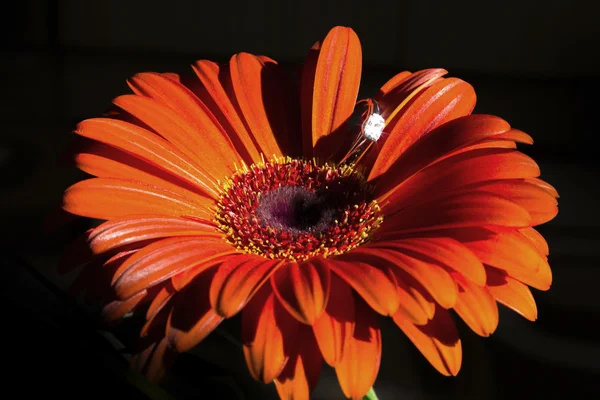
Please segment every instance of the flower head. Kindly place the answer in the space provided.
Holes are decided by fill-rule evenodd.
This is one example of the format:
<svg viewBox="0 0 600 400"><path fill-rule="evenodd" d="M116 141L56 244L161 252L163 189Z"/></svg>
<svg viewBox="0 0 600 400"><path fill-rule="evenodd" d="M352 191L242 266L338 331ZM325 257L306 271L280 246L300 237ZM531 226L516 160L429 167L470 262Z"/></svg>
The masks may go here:
<svg viewBox="0 0 600 400"><path fill-rule="evenodd" d="M496 116L472 114L476 95L468 82L448 77L442 68L398 73L372 99L357 100L361 71L361 47L357 36L350 28L336 27L308 52L298 89L275 60L241 52L224 65L202 60L193 64L193 80L173 74L141 73L128 80L133 93L115 98L116 109L109 116L82 121L74 132L90 140L90 145L74 156L78 167L93 177L74 184L64 193L64 208L73 214L106 221L87 232L73 248L62 267L63 272L86 263L74 286L86 289L89 297L105 302L105 318L115 321L132 312L146 315L133 365L158 380L176 354L192 349L224 320L241 312L243 351L252 377L267 383L274 380L281 399L306 399L317 381L323 362L335 368L343 394L356 400L367 393L377 377L382 349L379 316L390 317L441 374L457 375L461 364L461 343L451 314L456 314L477 334L488 337L498 326L498 302L534 321L538 313L529 287L547 291L551 283L547 243L533 227L551 220L557 213L556 190L538 178L540 171L534 160L516 150L516 143L533 143L530 137Z"/></svg>

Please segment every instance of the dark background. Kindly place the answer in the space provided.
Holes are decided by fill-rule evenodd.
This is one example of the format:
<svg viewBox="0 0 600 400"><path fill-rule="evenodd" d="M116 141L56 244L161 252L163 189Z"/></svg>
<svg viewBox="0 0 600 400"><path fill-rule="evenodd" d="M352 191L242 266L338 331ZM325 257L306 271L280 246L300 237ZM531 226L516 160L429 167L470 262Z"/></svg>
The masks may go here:
<svg viewBox="0 0 600 400"><path fill-rule="evenodd" d="M0 144L1 298L3 342L2 359L6 394L14 389L18 399L30 396L160 398L168 392L176 399L208 398L259 399L274 398L274 388L253 382L245 367L242 352L221 333L213 335L188 357L183 358L161 391L128 371L113 336L101 331L93 312L61 294L69 279L58 277L52 269L63 246L80 225L46 238L38 236L42 219L60 200L61 192L79 176L75 170L59 165L60 156L70 142L70 131L79 120L100 115L117 95L128 92L124 79L140 71L183 72L197 58L227 61L231 54L242 51L265 54L289 66L301 62L309 47L335 25L351 26L361 38L364 57L362 95L369 95L399 70L441 67L474 85L479 97L476 112L496 114L534 137L535 146L522 148L540 163L543 178L556 187L561 195L558 217L540 229L550 243L554 283L549 292L534 291L539 310L539 320L533 324L501 308L500 329L489 339L481 339L463 327L464 367L457 378L440 377L392 324L384 324L384 348L381 371L375 386L380 399L433 399L582 398L596 398L600 393L599 289L600 229L597 134L600 63L600 26L594 1L409 1L398 0L360 1L130 1L25 0L4 2L0 16L1 50ZM315 399L342 399L333 371L325 369L315 394ZM127 343L127 325L112 333Z"/></svg>

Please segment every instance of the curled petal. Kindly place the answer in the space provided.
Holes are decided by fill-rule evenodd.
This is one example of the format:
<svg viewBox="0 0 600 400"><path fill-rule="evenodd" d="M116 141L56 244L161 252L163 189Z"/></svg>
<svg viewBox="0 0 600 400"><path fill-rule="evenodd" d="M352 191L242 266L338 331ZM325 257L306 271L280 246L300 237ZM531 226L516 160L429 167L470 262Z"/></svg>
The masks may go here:
<svg viewBox="0 0 600 400"><path fill-rule="evenodd" d="M435 312L435 316L425 326L417 326L399 314L393 316L394 321L431 364L437 370L444 375L449 376L458 374L462 360L462 348L456 327L450 316L448 311L442 308L438 307Z"/></svg>
<svg viewBox="0 0 600 400"><path fill-rule="evenodd" d="M458 298L454 308L457 313L474 332L481 336L487 337L494 332L498 324L498 310L496 302L493 296L488 288L475 285L458 274L453 275L458 284Z"/></svg>
<svg viewBox="0 0 600 400"><path fill-rule="evenodd" d="M383 315L390 315L396 311L399 305L399 300L397 294L397 283L394 275L388 267L382 269L363 261L359 261L355 258L356 250L345 257L350 261L328 260L328 264L332 270L336 274L345 281L377 312Z"/></svg>
<svg viewBox="0 0 600 400"><path fill-rule="evenodd" d="M490 292L498 302L506 306L531 321L537 320L537 309L535 301L531 292L526 285L512 278L502 271L491 268L488 268L487 274L488 278L487 282L487 286Z"/></svg>
<svg viewBox="0 0 600 400"><path fill-rule="evenodd" d="M239 312L262 286L281 263L276 260L266 260L260 256L248 255L247 256L242 255L233 258L229 261L223 263L218 268L210 289L210 297L212 306L218 314L226 318L231 317Z"/></svg>
<svg viewBox="0 0 600 400"><path fill-rule="evenodd" d="M309 261L301 264L294 263L290 263L279 268L271 277L271 282L274 292L279 300L289 313L301 322L311 325L321 316L328 302L330 283L330 270L328 266L323 263L313 263Z"/></svg>

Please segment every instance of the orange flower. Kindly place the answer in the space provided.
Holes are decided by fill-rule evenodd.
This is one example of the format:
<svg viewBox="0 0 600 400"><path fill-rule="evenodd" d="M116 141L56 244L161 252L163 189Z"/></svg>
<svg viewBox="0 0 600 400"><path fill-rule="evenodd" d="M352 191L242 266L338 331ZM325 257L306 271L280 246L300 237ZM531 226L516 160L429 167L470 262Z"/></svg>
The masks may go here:
<svg viewBox="0 0 600 400"><path fill-rule="evenodd" d="M477 334L488 337L498 326L498 302L534 321L538 314L529 286L546 291L551 283L547 243L533 227L549 221L557 214L557 191L538 178L541 172L534 161L516 150L516 143L533 143L530 137L496 116L470 115L475 105L474 89L458 78L444 78L446 71L439 69L400 73L387 82L375 97L358 104L368 106L362 114L355 110L361 74L361 46L353 30L338 26L311 49L304 64L299 91L273 59L244 53L234 55L227 66L203 60L194 64L195 79L187 80L175 74L141 73L128 82L134 94L117 97L110 117L82 121L74 132L91 140L91 145L76 155L77 167L93 176L66 189L63 209L77 215L107 221L89 231L72 249L61 268L64 272L87 262L74 287L86 290L89 298L104 301L106 319L115 321L132 312L145 312L146 322L141 331L141 348L133 364L153 379L159 379L175 355L193 348L225 319L241 313L244 354L252 377L266 383L274 381L281 399L306 399L317 381L323 361L335 368L341 388L347 397L357 399L368 393L378 374L382 347L378 315L389 316L442 375L457 375L461 364L461 343L451 315L451 309Z"/></svg>

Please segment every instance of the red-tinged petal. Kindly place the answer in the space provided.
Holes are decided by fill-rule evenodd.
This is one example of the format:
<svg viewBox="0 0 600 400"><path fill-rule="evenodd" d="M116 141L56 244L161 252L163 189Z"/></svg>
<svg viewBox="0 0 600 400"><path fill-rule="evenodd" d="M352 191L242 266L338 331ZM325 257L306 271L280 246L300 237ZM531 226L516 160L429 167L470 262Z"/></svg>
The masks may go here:
<svg viewBox="0 0 600 400"><path fill-rule="evenodd" d="M324 360L331 366L336 366L341 360L348 342L353 338L354 328L354 315L355 317L353 292L349 285L333 273L331 279L329 300L326 308L322 315L315 321L312 327L319 348Z"/></svg>
<svg viewBox="0 0 600 400"><path fill-rule="evenodd" d="M533 144L533 140L531 136L526 133L519 130L513 128L494 137L494 139L500 139L512 141L519 143L529 144Z"/></svg>
<svg viewBox="0 0 600 400"><path fill-rule="evenodd" d="M146 312L146 320L149 321L155 317L173 297L176 292L170 283L162 286L156 295L152 300ZM141 335L144 336L144 332L142 329Z"/></svg>
<svg viewBox="0 0 600 400"><path fill-rule="evenodd" d="M313 335L309 327L304 326L299 329L298 336L298 340L289 346L291 351L289 358L284 368L280 374L275 380L276 389L281 400L308 400L311 392L316 385L322 368L323 359Z"/></svg>
<svg viewBox="0 0 600 400"><path fill-rule="evenodd" d="M374 246L386 248L395 249L411 256L422 260L436 263L458 272L478 285L481 286L485 285L486 280L485 269L481 262L470 250L455 239L444 237L416 237L410 238L392 239L394 238L382 239L378 242L374 243Z"/></svg>
<svg viewBox="0 0 600 400"><path fill-rule="evenodd" d="M113 279L113 284L117 294L121 298L127 298L144 289L161 282L187 269L200 265L208 268L218 262L219 258L234 253L230 245L221 240L210 240L206 238L184 237L175 237L161 240L147 246L128 259L118 270Z"/></svg>
<svg viewBox="0 0 600 400"><path fill-rule="evenodd" d="M538 231L533 228L529 227L530 228L524 228L518 230L520 234L527 238L534 247L544 256L548 256L549 252L549 248L548 244L542 235Z"/></svg>
<svg viewBox="0 0 600 400"><path fill-rule="evenodd" d="M457 231L454 236L474 252L483 263L506 271L514 278L526 284L541 290L548 290L552 281L552 275L547 260L541 255L530 241L517 231L494 232L483 229L472 229L474 230Z"/></svg>
<svg viewBox="0 0 600 400"><path fill-rule="evenodd" d="M335 368L337 376L340 386L346 397L356 400L362 398L370 389L373 385L377 376L380 367L382 343L381 340L381 333L379 329L378 316L361 300L356 298L355 307L355 327L353 336L348 342L342 358Z"/></svg>
<svg viewBox="0 0 600 400"><path fill-rule="evenodd" d="M448 73L443 69L434 69L421 70L414 73L407 71L401 72L392 78L381 87L377 96L376 99L380 103L388 105L387 109L391 108L399 103L418 88L422 86L428 82L432 82L436 79Z"/></svg>
<svg viewBox="0 0 600 400"><path fill-rule="evenodd" d="M558 214L557 200L545 190L535 185L529 183L523 180L516 180L508 180L489 182L475 185L470 188L474 189L494 193L512 201L524 208L530 215L532 219L530 223L534 226L545 223L553 219Z"/></svg>
<svg viewBox="0 0 600 400"><path fill-rule="evenodd" d="M299 106L293 102L297 97L284 70L273 61L265 57L259 57L246 53L241 53L233 56L230 62L231 83L234 94L244 119L264 155L269 158L285 154L289 154L290 146L299 135L297 131L299 117L296 113Z"/></svg>
<svg viewBox="0 0 600 400"><path fill-rule="evenodd" d="M411 276L395 268L398 285L398 293L400 304L397 313L401 313L417 325L425 325L428 320L432 319L435 313L436 303L426 289L417 281Z"/></svg>
<svg viewBox="0 0 600 400"><path fill-rule="evenodd" d="M175 193L138 182L104 178L92 178L74 184L65 191L63 198L63 208L68 212L86 217L104 220L142 214L157 214L177 216L196 216L207 219L212 217L211 213L205 208L190 202L186 199Z"/></svg>
<svg viewBox="0 0 600 400"><path fill-rule="evenodd" d="M343 259L348 261L332 260L327 260L327 264L332 270L336 274L345 281L377 312L383 315L391 315L398 309L399 301L397 294L397 283L392 271L387 267L381 269L376 267L377 264L370 264L357 260L355 256L357 249L349 253Z"/></svg>
<svg viewBox="0 0 600 400"><path fill-rule="evenodd" d="M304 157L314 156L324 160L332 153L332 143L340 139L335 133L341 133L343 126L354 110L360 84L362 64L362 52L359 38L352 29L344 27L335 27L328 34L321 45L314 72L305 66L303 74L302 85L312 85L312 102L304 96L302 108L310 107L311 111L310 129L304 129L303 149L314 148L313 154L305 152ZM309 79L314 73L314 80ZM305 117L303 122L308 122ZM306 94L309 90L304 90Z"/></svg>
<svg viewBox="0 0 600 400"><path fill-rule="evenodd" d="M491 268L489 267L487 285L488 289L498 302L508 307L532 322L537 319L537 309L535 301L531 292L527 286L520 282L512 278L502 271Z"/></svg>
<svg viewBox="0 0 600 400"><path fill-rule="evenodd" d="M498 308L494 297L486 287L477 286L465 279L460 274L453 274L458 285L458 298L454 308L457 313L474 332L481 336L487 337L495 331L498 325Z"/></svg>
<svg viewBox="0 0 600 400"><path fill-rule="evenodd" d="M449 376L455 376L459 372L462 360L462 348L456 327L448 311L442 308L438 307L435 312L435 317L423 326L417 326L412 323L401 315L394 315L394 321L431 364L434 368L444 375Z"/></svg>
<svg viewBox="0 0 600 400"><path fill-rule="evenodd" d="M494 225L518 228L531 227L531 218L528 212L517 204L500 196L484 192L470 192L466 194L454 195L438 201L407 207L387 218L382 229L382 233L392 232L397 234L404 233L433 231L438 229L472 227L488 225Z"/></svg>
<svg viewBox="0 0 600 400"><path fill-rule="evenodd" d="M386 130L389 134L376 154L377 157L370 172L369 179L373 179L385 173L404 152L426 133L447 122L470 114L474 108L476 99L475 93L471 85L457 78L447 78L434 83L420 94L400 112L399 117L387 116L386 121Z"/></svg>
<svg viewBox="0 0 600 400"><path fill-rule="evenodd" d="M435 163L415 174L391 190L387 195L383 195L378 201L388 201L392 204L387 213L408 205L417 204L446 196L449 192L454 192L462 188L482 182L505 179L517 179L535 177L539 176L540 172L538 165L529 157L511 149L480 149L458 154ZM435 187L435 191L430 190Z"/></svg>
<svg viewBox="0 0 600 400"><path fill-rule="evenodd" d="M545 190L551 195L556 198L560 197L558 192L553 186L546 182L538 178L528 178L524 180L531 184L535 185Z"/></svg>
<svg viewBox="0 0 600 400"><path fill-rule="evenodd" d="M210 298L212 306L218 314L226 318L231 317L239 312L262 286L276 269L280 266L282 262L275 260L267 260L262 257L254 255L241 255L233 258L221 264L218 268L210 289Z"/></svg>
<svg viewBox="0 0 600 400"><path fill-rule="evenodd" d="M240 111L239 113L243 118L250 131L254 136L255 140L259 147L260 152L269 158L275 156L277 157L283 155L275 138L274 130L266 113L265 107L263 73L266 68L264 63L256 56L246 53L241 53L233 56L230 61L230 70L233 93L236 99Z"/></svg>
<svg viewBox="0 0 600 400"><path fill-rule="evenodd" d="M213 188L214 180L206 176L206 174L194 167L194 162L180 152L170 143L149 131L136 125L123 121L106 118L94 118L80 122L75 131L78 135L112 146L129 153L197 187L210 196L216 197L217 193Z"/></svg>
<svg viewBox="0 0 600 400"><path fill-rule="evenodd" d="M288 360L288 356L285 352L284 341L293 340L301 324L295 319L279 304L269 285L264 285L242 311L242 339L245 357L250 373L256 380L269 383L279 376Z"/></svg>
<svg viewBox="0 0 600 400"><path fill-rule="evenodd" d="M173 110L191 126L209 140L203 141L203 147L211 157L215 176L225 177L235 172L234 165L240 158L228 134L219 123L216 117L210 113L208 107L204 104L187 88L181 84L156 73L140 73L131 78L128 82L134 92L150 97L160 102Z"/></svg>
<svg viewBox="0 0 600 400"><path fill-rule="evenodd" d="M136 181L174 193L185 199L189 202L204 207L211 207L214 203L214 198L208 195L200 189L130 154L103 144L97 143L75 156L75 162L78 168L87 173L96 177L116 179L128 181Z"/></svg>
<svg viewBox="0 0 600 400"><path fill-rule="evenodd" d="M363 248L354 249L353 257L368 260L367 262L373 265L381 265L400 269L414 278L425 288L439 304L446 308L450 308L455 304L457 296L457 289L454 281L448 272L441 267L433 263L428 263L397 250Z"/></svg>
<svg viewBox="0 0 600 400"><path fill-rule="evenodd" d="M510 125L505 121L497 117L488 115L469 115L448 122L427 133L406 150L390 167L387 173L382 175L377 181L377 193L385 193L391 187L401 182L422 169L436 162L447 155L478 141L493 138L510 129Z"/></svg>
<svg viewBox="0 0 600 400"><path fill-rule="evenodd" d="M217 180L223 177L222 173L230 169L225 165L217 165L216 160L207 148L207 142L211 141L213 137L208 135L215 127L213 121L198 121L197 125L190 124L180 113L161 103L156 100L144 96L132 95L123 95L114 99L113 103L129 113L163 137L191 162L197 170L202 172L205 177L209 177L213 180ZM208 122L210 126L201 126L202 122Z"/></svg>
<svg viewBox="0 0 600 400"><path fill-rule="evenodd" d="M252 135L248 131L232 100L227 94L226 87L223 81L224 77L228 77L230 73L228 65L220 65L208 60L199 60L192 66L201 84L196 86L194 91L203 103L207 105L211 111L219 120L222 126L226 127L236 139L232 138L240 154L248 154L244 159L249 163L256 163L261 161L259 147Z"/></svg>
<svg viewBox="0 0 600 400"><path fill-rule="evenodd" d="M210 305L209 293L211 282L215 272L215 268L211 268L196 277L183 291L178 293L176 296L166 324L166 336L170 345L178 351L183 352L190 350L198 344L222 322L224 318L216 314Z"/></svg>
<svg viewBox="0 0 600 400"><path fill-rule="evenodd" d="M309 261L301 264L295 263L289 263L278 268L271 277L271 282L274 292L281 303L289 313L301 322L311 325L321 316L327 304L329 295L330 283L330 268L324 263L313 263Z"/></svg>
<svg viewBox="0 0 600 400"><path fill-rule="evenodd" d="M165 376L166 372L175 360L176 352L169 348L166 338L164 338L152 344L141 352L134 354L131 362L134 369L144 374L149 381L154 382L158 382Z"/></svg>
<svg viewBox="0 0 600 400"><path fill-rule="evenodd" d="M93 230L89 236L89 245L96 255L107 252L123 246L148 240L168 237L189 236L195 236L219 238L223 235L217 232L214 225L184 218L179 217L159 216L140 216L134 218L130 216L126 217L113 219L102 224Z"/></svg>
<svg viewBox="0 0 600 400"><path fill-rule="evenodd" d="M148 291L144 290L125 300L115 300L109 303L103 307L102 314L104 318L107 322L112 322L118 320L122 318L127 314L131 312L139 306L147 297Z"/></svg>

